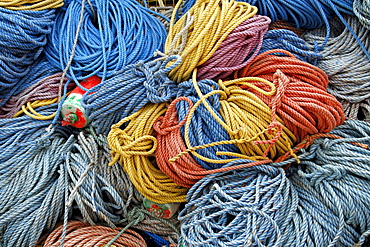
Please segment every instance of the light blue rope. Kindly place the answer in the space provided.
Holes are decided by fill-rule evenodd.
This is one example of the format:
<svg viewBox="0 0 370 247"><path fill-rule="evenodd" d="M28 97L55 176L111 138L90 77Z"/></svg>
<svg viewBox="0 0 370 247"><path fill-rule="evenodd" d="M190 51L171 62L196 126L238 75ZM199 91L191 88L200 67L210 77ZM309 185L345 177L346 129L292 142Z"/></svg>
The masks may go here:
<svg viewBox="0 0 370 247"><path fill-rule="evenodd" d="M189 137L191 145L194 146L202 145L224 140L230 140L230 136L226 130L219 124L205 107L202 103L194 113L189 128ZM197 150L196 152L205 157L218 160L224 159L235 158L223 155L216 155L216 151L221 151L238 153L242 152L234 145L220 145ZM177 97L186 96L195 104L199 99L198 95L191 80L179 83L179 89ZM198 82L198 86L203 94L204 95L214 90L220 89L217 83L211 80L203 80ZM206 99L208 103L221 120L224 118L219 114L220 110L220 95L216 94ZM189 110L189 106L187 102L183 101L179 101L176 105L179 119L180 122L185 118ZM194 156L197 162L205 169L213 169L221 167L223 164L217 164L204 161ZM185 128L184 126L180 129L184 140Z"/></svg>
<svg viewBox="0 0 370 247"><path fill-rule="evenodd" d="M1 30L0 35L0 92L2 92L3 88L12 87L23 77L30 71L31 67L30 67L41 54L44 46L47 42L46 35L51 32L51 28L54 22L55 14L55 10L53 9L38 11L11 10L0 7L0 26Z"/></svg>
<svg viewBox="0 0 370 247"><path fill-rule="evenodd" d="M150 102L155 103L167 102L171 99L175 98L177 90L177 84L169 79L166 74L179 64L181 60L179 56L170 56L164 61L140 62L136 64L127 66L123 68L113 77L101 83L97 86L91 89L85 94L81 105L87 110L87 115L92 122L91 125L96 128L97 133L103 133L107 135L112 125L117 122L142 108L146 104ZM165 69L166 64L174 60L174 64Z"/></svg>
<svg viewBox="0 0 370 247"><path fill-rule="evenodd" d="M77 0L70 2L65 12L61 11L57 13L56 21L52 32L49 37L49 42L45 49L48 58L51 63L61 69L65 68L69 61L77 30L79 27L79 17L82 12L83 16L81 29L78 35L78 39L71 66L70 65L67 75L75 80L85 79L93 75L97 75L104 78L112 76L123 67L141 60L150 60L154 51L158 49L162 50L167 33L160 21L150 14L152 11L142 6L137 2L133 0L107 0L91 1L94 8L94 13L89 4L84 4L84 11L81 11L82 7L82 2Z"/></svg>
<svg viewBox="0 0 370 247"><path fill-rule="evenodd" d="M49 132L45 130L52 121L39 121L26 116L20 118L0 120L0 147L2 151L0 155L0 230L1 234L0 245L5 246L34 246L44 231L53 229L63 213L65 195L67 191L67 175L64 163L65 155L71 150L74 139L68 130L57 127ZM56 104L39 109L40 114L48 114L56 109ZM67 140L66 136L70 136Z"/></svg>

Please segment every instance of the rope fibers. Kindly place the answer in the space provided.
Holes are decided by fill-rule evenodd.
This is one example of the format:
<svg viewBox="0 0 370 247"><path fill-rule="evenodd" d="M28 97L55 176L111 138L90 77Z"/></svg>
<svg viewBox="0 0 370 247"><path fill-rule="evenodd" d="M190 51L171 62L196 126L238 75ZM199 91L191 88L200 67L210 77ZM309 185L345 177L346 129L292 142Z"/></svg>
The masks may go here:
<svg viewBox="0 0 370 247"><path fill-rule="evenodd" d="M127 215L129 209L142 204L142 197L135 189L120 165L116 163L112 166L108 166L110 159L110 152L106 138L102 135L95 135L90 128L92 134L80 132L77 143L75 143L72 152L68 153L66 159L66 168L70 179L68 186L71 193L68 206L72 206L72 199L76 202L77 206L80 211L84 221L92 225L103 221L113 228L123 220Z"/></svg>
<svg viewBox="0 0 370 247"><path fill-rule="evenodd" d="M12 10L18 10L16 11L22 10L26 10L37 11L49 9L54 8L58 8L60 7L64 4L63 0L2 0L0 3L0 7L6 8Z"/></svg>
<svg viewBox="0 0 370 247"><path fill-rule="evenodd" d="M261 47L263 38L271 21L268 17L256 15L243 22L238 26L228 35L215 52L207 61L198 67L197 80L210 79L217 80L226 78L235 71L244 67L254 59Z"/></svg>
<svg viewBox="0 0 370 247"><path fill-rule="evenodd" d="M301 140L309 134L322 133L326 133L344 122L344 113L341 104L337 101L335 97L326 92L326 88L328 84L328 77L322 70L308 63L303 62L294 57L291 53L283 50L271 50L256 57L254 61L237 73L239 77L253 76L263 78L273 83L277 89L277 94L273 97L269 97L244 86L242 88L252 91L267 104L271 107L275 107L277 113L284 121L288 129L292 131L297 138ZM254 85L265 90L269 88L266 85L255 81Z"/></svg>
<svg viewBox="0 0 370 247"><path fill-rule="evenodd" d="M0 119L0 143L2 151L0 155L0 231L2 236L0 244L4 246L34 246L38 240L43 231L53 229L60 218L64 208L64 200L68 193L67 182L68 178L64 163L65 155L70 151L75 140L66 129L57 127L49 132L45 131L46 127L50 125L52 121L37 121L27 116L14 119ZM43 108L39 111L44 114L49 114L56 111L58 105L54 104Z"/></svg>
<svg viewBox="0 0 370 247"><path fill-rule="evenodd" d="M101 83L97 86L91 89L84 95L82 105L87 110L87 115L98 133L103 133L107 135L112 125L124 118L136 112L149 102L156 103L166 102L175 97L177 90L177 85L167 77L167 73L181 62L179 56L170 56L163 61L159 60L145 63L141 61L137 64L124 67L117 75ZM167 68L164 68L171 59L176 62Z"/></svg>
<svg viewBox="0 0 370 247"><path fill-rule="evenodd" d="M359 19L362 24L365 28L370 29L370 1L368 0L354 0L353 5L354 12L355 14Z"/></svg>
<svg viewBox="0 0 370 247"><path fill-rule="evenodd" d="M281 29L271 30L266 33L263 38L263 42L259 54L263 53L270 50L278 49L282 49L288 51L294 55L294 56L302 61L311 63L321 56L316 52L311 51L310 47L306 43L304 40L299 37L293 32L289 30Z"/></svg>
<svg viewBox="0 0 370 247"><path fill-rule="evenodd" d="M13 87L18 83L20 78L26 76L31 69L36 60L42 52L47 42L46 36L51 32L52 25L54 24L55 10L51 9L38 11L20 10L15 11L0 7L0 26L2 31L0 33L0 85L1 93L5 88Z"/></svg>
<svg viewBox="0 0 370 247"><path fill-rule="evenodd" d="M8 101L11 97L21 93L22 91L27 90L27 88L36 83L40 80L46 77L54 74L60 72L57 68L53 67L45 58L44 56L40 56L35 62L35 63L30 66L29 70L25 76L20 77L19 81L11 87L5 87L0 81L0 107L4 106ZM3 112L0 113L3 114Z"/></svg>
<svg viewBox="0 0 370 247"><path fill-rule="evenodd" d="M229 34L242 23L256 14L257 8L248 4L231 0L198 0L195 4L186 14L176 21L176 14L181 4L181 1L177 3L171 20L169 33L166 40L165 49L165 53L169 55L180 55L182 59L182 63L168 74L170 78L179 83L190 78L194 69L207 61L216 51Z"/></svg>
<svg viewBox="0 0 370 247"><path fill-rule="evenodd" d="M85 246L98 247L105 246L111 239L117 235L122 228L113 229L105 226L92 226L88 224L77 221L69 221L67 227L67 234L65 238L64 247L80 247ZM114 246L119 247L146 247L147 245L145 241L142 236L133 230L128 229L114 242ZM62 226L60 226L51 233L46 240L44 246L47 247L58 247L60 246L62 231Z"/></svg>
<svg viewBox="0 0 370 247"><path fill-rule="evenodd" d="M53 99L58 97L59 88L61 76L61 72L53 75L43 78L36 83L31 85L18 94L11 97L4 105L0 107L0 118L10 118L14 116L22 107L22 106L31 101L40 100ZM73 84L68 84L68 91L72 88ZM65 78L63 83L67 82L68 78Z"/></svg>
<svg viewBox="0 0 370 247"><path fill-rule="evenodd" d="M347 119L354 120L362 120L368 122L370 122L370 99L362 101L363 102L357 103L352 103L345 100L343 100L339 99L339 101L343 106L344 112L346 116Z"/></svg>
<svg viewBox="0 0 370 247"><path fill-rule="evenodd" d="M303 34L305 30L304 29L300 29L295 27L290 23L286 21L278 20L277 20L273 22L269 25L269 30L274 30L283 29L288 30L293 32L299 37Z"/></svg>
<svg viewBox="0 0 370 247"><path fill-rule="evenodd" d="M166 111L167 103L159 104L148 104L135 113L125 118L113 125L108 137L108 142L111 149L112 159L110 165L118 161L123 166L131 181L139 192L148 199L154 202L164 204L174 202L184 202L187 189L176 184L156 167L155 162L154 153L157 147L157 141L154 136L153 123ZM119 128L124 125L123 129Z"/></svg>
<svg viewBox="0 0 370 247"><path fill-rule="evenodd" d="M116 0L107 0L91 1L94 9L83 1L72 1L65 11L58 11L52 33L48 37L48 43L45 49L48 60L55 66L61 69L66 68L75 44L76 35L78 35L77 43L73 52L73 60L69 67L67 75L71 78L81 80L96 75L104 78L113 76L124 66L135 63L141 60L147 61L152 58L153 54L157 49L162 50L166 36L166 32L160 21L150 14L152 11L142 6L137 2L133 0L124 1ZM79 16L82 15L82 24L79 26Z"/></svg>
<svg viewBox="0 0 370 247"><path fill-rule="evenodd" d="M328 92L339 98L350 102L357 103L367 99L370 97L370 65L369 61L364 54L360 46L348 30L343 28L343 26L335 19L331 22L332 28L336 31L331 34L333 35L329 40L324 50L318 53L322 56L318 60L317 66L326 72L329 78L329 83ZM346 16L345 19L358 36L368 51L370 51L370 31L363 28L356 17ZM311 48L312 49L318 40L323 40L324 30L322 29L318 29L306 33L303 37Z"/></svg>

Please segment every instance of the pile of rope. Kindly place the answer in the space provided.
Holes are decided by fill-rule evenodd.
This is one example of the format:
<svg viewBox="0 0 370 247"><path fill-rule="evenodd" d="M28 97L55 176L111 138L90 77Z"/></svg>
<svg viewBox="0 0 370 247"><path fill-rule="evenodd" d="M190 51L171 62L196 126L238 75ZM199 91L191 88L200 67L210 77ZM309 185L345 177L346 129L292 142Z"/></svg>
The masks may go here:
<svg viewBox="0 0 370 247"><path fill-rule="evenodd" d="M180 244L187 246L241 246L352 246L357 243L360 247L370 233L370 221L368 211L369 198L367 189L369 185L369 176L364 161L369 159L370 154L368 147L370 136L370 125L360 121L349 121L333 130L330 135L316 139L311 147L302 149L298 154L301 163L286 171L281 167L296 161L292 159L268 165L253 166L234 171L208 175L201 180L190 189L187 198L188 202L178 218L182 219ZM229 166L248 161L239 160L230 163Z"/></svg>
<svg viewBox="0 0 370 247"><path fill-rule="evenodd" d="M358 112L358 108L350 106L355 103L361 103L367 105L366 101L370 96L369 88L370 68L369 61L361 46L351 34L349 30L345 29L336 19L331 22L332 30L336 31L332 33L333 37L329 38L326 48L318 53L322 56L318 60L317 66L326 72L329 78L329 83L328 92L340 99L347 113L347 117L352 116L357 116ZM364 29L356 17L346 16L345 18L348 24L359 37L366 50L370 51L370 47L369 30ZM306 40L308 45L313 49L317 41L324 40L325 29L317 29L304 34L302 39Z"/></svg>
<svg viewBox="0 0 370 247"><path fill-rule="evenodd" d="M354 0L353 5L353 10L355 14L359 19L359 20L365 28L370 29L370 1L368 0Z"/></svg>

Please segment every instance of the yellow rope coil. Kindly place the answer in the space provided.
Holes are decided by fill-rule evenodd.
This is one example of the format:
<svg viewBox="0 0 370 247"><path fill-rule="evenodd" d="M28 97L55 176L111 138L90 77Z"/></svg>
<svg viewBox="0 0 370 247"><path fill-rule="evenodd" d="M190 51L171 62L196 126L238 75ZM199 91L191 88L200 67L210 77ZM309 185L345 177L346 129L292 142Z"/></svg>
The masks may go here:
<svg viewBox="0 0 370 247"><path fill-rule="evenodd" d="M179 82L189 79L194 69L205 62L210 58L230 32L244 21L254 16L257 12L257 7L249 5L248 3L238 2L234 0L198 0L192 8L175 23L176 13L181 5L182 1L178 2L175 8L171 19L169 32L165 46L165 53L168 55L176 54L182 56L182 63L168 74L172 80Z"/></svg>
<svg viewBox="0 0 370 247"><path fill-rule="evenodd" d="M65 1L61 0L1 0L0 3L0 7L6 8L12 10L28 10L37 11L54 8L58 8L63 6Z"/></svg>
<svg viewBox="0 0 370 247"><path fill-rule="evenodd" d="M109 165L112 165L118 161L123 165L125 171L129 176L131 181L140 193L148 199L154 202L164 204L174 202L184 202L186 198L187 189L174 183L168 176L163 173L156 167L154 155L157 147L157 141L154 135L153 124L159 117L165 113L168 105L165 102L160 104L148 104L137 112L123 119L119 122L111 127L111 131L108 135L108 142L111 149L112 159ZM120 127L125 123L128 125L122 130Z"/></svg>
<svg viewBox="0 0 370 247"><path fill-rule="evenodd" d="M257 145L255 142L261 142L270 141L274 139L278 130L274 129L272 134L269 128L273 121L272 118L273 112L262 100L252 93L242 89L238 85L246 85L268 96L274 95L276 91L274 84L264 79L255 77L247 77L224 82L220 80L219 83L221 90L215 90L205 95L203 95L197 83L196 78L197 69L195 69L193 75L192 81L195 88L200 99L191 109L187 120L185 124L185 141L187 149L168 161L171 163L175 161L186 153L191 153L198 158L207 162L220 164L227 163L236 159L215 160L204 157L195 151L199 149L225 144L235 144L240 150L242 154L234 153L218 152L217 155L228 155L240 158L246 158L257 161L270 158L273 159L288 152L292 152L292 145L296 142L296 138L291 131L284 126L283 120L276 116L276 121L280 123L282 127L282 132L275 142L270 144L266 143ZM203 104L219 124L223 126L230 136L230 140L216 142L194 147L191 144L189 137L189 130L192 119L196 110L200 104ZM224 120L218 117L206 100L209 97L216 94L221 94L220 101L221 108L220 113ZM265 83L272 89L268 92L263 90L251 84L247 81L260 81Z"/></svg>
<svg viewBox="0 0 370 247"><path fill-rule="evenodd" d="M58 101L58 97L53 99L37 100L33 102L27 102L27 104L26 105L22 105L22 110L18 111L13 117L14 118L20 116L21 114L25 114L30 117L39 120L47 120L52 119L55 117L56 113L50 114L52 115L46 116L42 115L36 112L35 109L36 108L52 104L57 102Z"/></svg>

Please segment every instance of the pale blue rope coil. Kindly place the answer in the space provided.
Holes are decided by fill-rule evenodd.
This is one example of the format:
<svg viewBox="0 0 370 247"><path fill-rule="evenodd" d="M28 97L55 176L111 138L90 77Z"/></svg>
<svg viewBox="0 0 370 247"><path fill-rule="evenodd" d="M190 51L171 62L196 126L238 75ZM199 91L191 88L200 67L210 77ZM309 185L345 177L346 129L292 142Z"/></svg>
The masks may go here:
<svg viewBox="0 0 370 247"><path fill-rule="evenodd" d="M24 76L30 71L31 66L40 55L47 41L46 35L51 32L51 28L54 23L55 14L55 10L53 9L39 11L11 10L0 7L0 81L0 91L7 87L12 87Z"/></svg>
<svg viewBox="0 0 370 247"><path fill-rule="evenodd" d="M359 19L365 28L370 29L370 1L368 0L354 0L353 5L354 12L355 14Z"/></svg>
<svg viewBox="0 0 370 247"><path fill-rule="evenodd" d="M71 150L74 139L68 129L56 128L49 131L45 129L50 125L51 121L39 121L26 116L13 119L0 119L0 147L2 151L0 155L0 229L1 235L0 246L34 246L43 232L48 230L52 230L62 215L64 207L64 202L68 188L67 183L68 179L64 163L65 156ZM57 104L38 109L41 114L48 114L56 110Z"/></svg>
<svg viewBox="0 0 370 247"><path fill-rule="evenodd" d="M192 118L189 128L189 139L192 147L224 140L230 140L230 136L221 124L217 122L217 121L206 108L203 104L199 105ZM242 153L235 145L227 144L229 145L219 145L197 150L196 152L205 157L217 160L236 158L223 155L216 155L217 151L221 151L237 153ZM179 87L177 97L188 97L194 104L200 99L191 80L180 83L178 86ZM211 80L204 80L197 82L203 95L204 95L220 88L217 83ZM220 105L220 94L215 94L206 99L206 100L220 119L224 118L219 114L221 106ZM176 104L179 121L180 123L186 116L190 109L188 103L185 101L180 101ZM219 168L224 164L211 163L193 156L202 167L206 169L214 169ZM180 130L184 140L185 128L183 125Z"/></svg>
<svg viewBox="0 0 370 247"><path fill-rule="evenodd" d="M63 69L68 65L67 76L76 80L85 79L93 75L97 75L104 78L113 76L117 72L127 65L135 63L141 60L150 60L156 49L162 50L167 35L165 29L159 20L150 14L152 11L142 6L137 2L133 0L107 0L91 1L92 5L84 3L85 1L75 0L70 2L66 10L58 12L52 33L48 37L48 43L45 49L49 61L58 68ZM72 56L72 62L69 67L70 56ZM76 44L75 40L77 34L78 39ZM71 53L75 45L75 50ZM79 19L82 14L82 20Z"/></svg>
<svg viewBox="0 0 370 247"><path fill-rule="evenodd" d="M113 77L106 80L90 90L84 95L82 105L86 110L92 126L96 129L97 133L103 133L107 135L112 125L117 122L142 108L146 104L150 102L155 103L167 102L176 97L177 89L177 84L168 78L167 73L182 62L179 56L170 56L163 61L159 60L148 62L141 61L136 64L127 66L123 68ZM166 68L165 67L171 61L175 63Z"/></svg>

